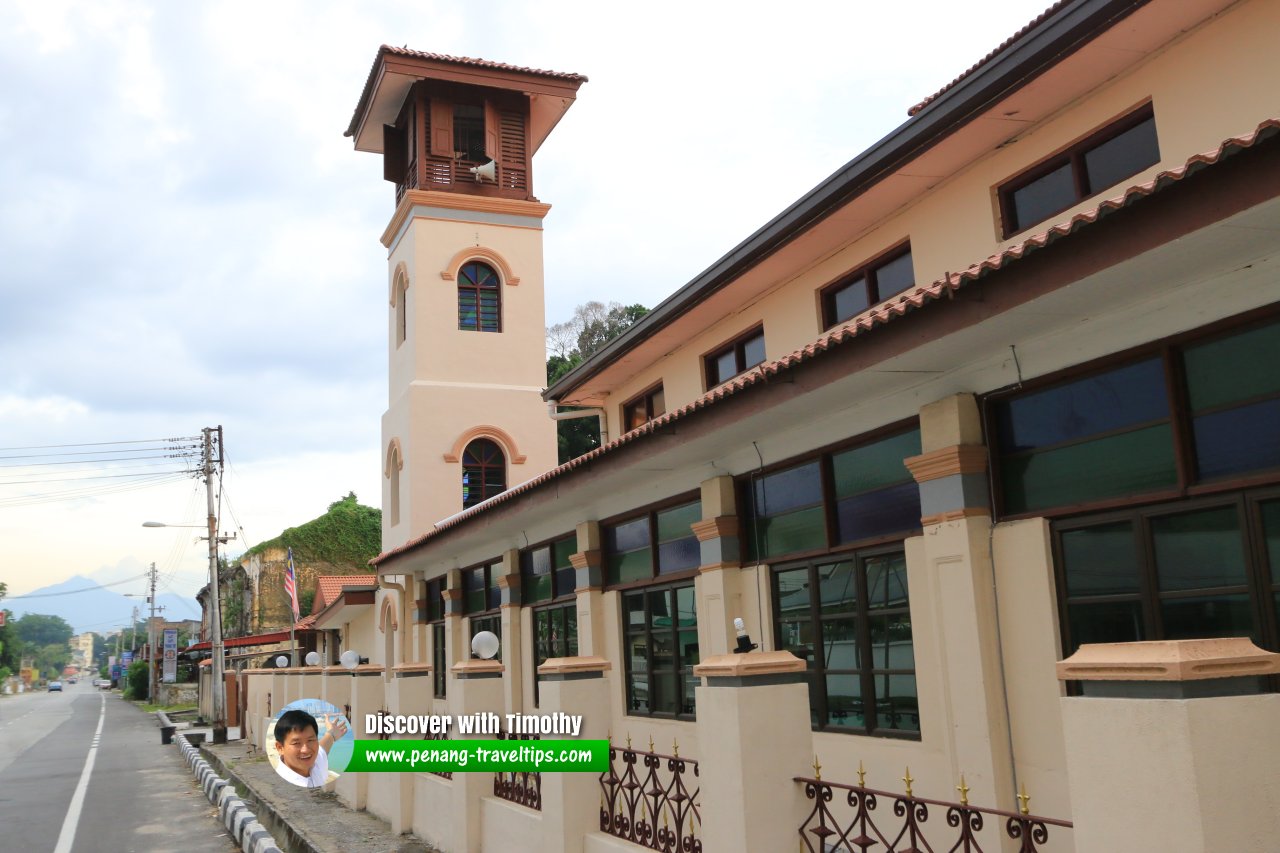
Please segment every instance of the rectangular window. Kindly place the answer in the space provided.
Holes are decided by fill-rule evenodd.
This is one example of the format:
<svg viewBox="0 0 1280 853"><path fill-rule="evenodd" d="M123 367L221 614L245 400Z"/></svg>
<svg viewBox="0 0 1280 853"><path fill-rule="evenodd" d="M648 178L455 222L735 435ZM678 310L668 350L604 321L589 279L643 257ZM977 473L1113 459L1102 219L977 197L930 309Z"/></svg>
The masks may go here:
<svg viewBox="0 0 1280 853"><path fill-rule="evenodd" d="M489 564L462 571L463 599L463 612L467 615L474 615L498 610L501 603L501 592L497 582L503 568L500 560Z"/></svg>
<svg viewBox="0 0 1280 853"><path fill-rule="evenodd" d="M569 536L521 552L521 567L522 581L521 585L522 601L525 605L548 601L572 594L575 590L576 572L569 557L577 551L576 533Z"/></svg>
<svg viewBox="0 0 1280 853"><path fill-rule="evenodd" d="M1034 166L1002 185L998 190L1004 234L1006 238L1107 189L1157 163L1160 158L1153 108L1148 104L1102 129L1064 151Z"/></svg>
<svg viewBox="0 0 1280 853"><path fill-rule="evenodd" d="M986 408L1000 490L999 507L1006 514L1062 510L1162 496L1280 470L1280 375L1273 366L1280 357L1280 322L1272 321L1181 345L1158 345L1155 353L1135 356L1126 363L999 398L989 398Z"/></svg>
<svg viewBox="0 0 1280 853"><path fill-rule="evenodd" d="M846 449L824 454L788 468L749 478L744 503L743 547L749 559L767 560L779 556L825 550L835 546L905 534L920 528L921 514L919 488L902 460L921 453L918 427Z"/></svg>
<svg viewBox="0 0 1280 853"><path fill-rule="evenodd" d="M861 313L869 307L900 293L914 285L914 272L910 244L892 250L841 278L820 292L823 328L829 329Z"/></svg>
<svg viewBox="0 0 1280 853"><path fill-rule="evenodd" d="M806 661L810 692L812 725L817 729L845 730L857 733L919 738L920 726L905 556L900 550L825 557L801 564L780 567L772 573L776 644Z"/></svg>
<svg viewBox="0 0 1280 853"><path fill-rule="evenodd" d="M539 700L539 683L542 677L537 674L537 669L549 659L578 656L577 607L575 602L561 605L540 608L533 611L534 625L534 701L536 706Z"/></svg>
<svg viewBox="0 0 1280 853"><path fill-rule="evenodd" d="M453 117L454 157L467 162L485 163L489 160L485 152L485 112L483 106L467 104L455 104Z"/></svg>
<svg viewBox="0 0 1280 853"><path fill-rule="evenodd" d="M765 348L763 327L757 327L704 357L704 377L707 391L761 363L765 360Z"/></svg>
<svg viewBox="0 0 1280 853"><path fill-rule="evenodd" d="M700 545L690 526L701 519L700 501L694 501L649 512L642 516L622 522L602 525L605 546L606 582L612 585L642 582L660 576L695 570L700 564Z"/></svg>
<svg viewBox="0 0 1280 853"><path fill-rule="evenodd" d="M1064 609L1064 650L1068 655L1085 643L1247 636L1270 651L1280 649L1274 610L1280 596L1280 495L1272 489L1227 494L1204 500L1167 503L1054 523L1054 548Z"/></svg>
<svg viewBox="0 0 1280 853"><path fill-rule="evenodd" d="M447 686L448 662L446 644L445 605L444 595L446 582L444 578L438 578L424 583L425 615L430 630L433 692L435 698L446 698Z"/></svg>
<svg viewBox="0 0 1280 853"><path fill-rule="evenodd" d="M695 680L692 671L699 659L694 585L651 587L622 594L625 667L624 687L627 713L631 715L672 717L692 720L695 715Z"/></svg>
<svg viewBox="0 0 1280 853"><path fill-rule="evenodd" d="M624 431L630 431L648 422L665 413L665 399L662 385L660 384L624 403L622 408L624 425Z"/></svg>

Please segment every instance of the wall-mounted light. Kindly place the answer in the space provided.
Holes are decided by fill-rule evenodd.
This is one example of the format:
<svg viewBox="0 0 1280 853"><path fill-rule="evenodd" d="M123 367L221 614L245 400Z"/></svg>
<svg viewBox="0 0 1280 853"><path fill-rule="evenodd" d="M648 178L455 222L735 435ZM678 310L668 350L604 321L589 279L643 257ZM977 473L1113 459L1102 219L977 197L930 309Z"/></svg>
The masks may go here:
<svg viewBox="0 0 1280 853"><path fill-rule="evenodd" d="M360 656L356 650L349 649L341 654L339 661L341 665L349 670L354 671L356 667L362 664L369 664L368 658Z"/></svg>
<svg viewBox="0 0 1280 853"><path fill-rule="evenodd" d="M749 652L758 648L757 644L751 642L750 636L746 630L744 620L739 617L734 619L734 625L737 639L737 643L734 653L740 654Z"/></svg>
<svg viewBox="0 0 1280 853"><path fill-rule="evenodd" d="M305 657L305 663L309 666L317 666L320 662L320 657L316 651L310 651Z"/></svg>
<svg viewBox="0 0 1280 853"><path fill-rule="evenodd" d="M285 655L278 655L275 659L276 668L286 668L289 664L289 657Z"/></svg>
<svg viewBox="0 0 1280 853"><path fill-rule="evenodd" d="M500 647L500 641L494 633L489 631L480 631L472 638L471 647L473 656L488 660L496 656Z"/></svg>

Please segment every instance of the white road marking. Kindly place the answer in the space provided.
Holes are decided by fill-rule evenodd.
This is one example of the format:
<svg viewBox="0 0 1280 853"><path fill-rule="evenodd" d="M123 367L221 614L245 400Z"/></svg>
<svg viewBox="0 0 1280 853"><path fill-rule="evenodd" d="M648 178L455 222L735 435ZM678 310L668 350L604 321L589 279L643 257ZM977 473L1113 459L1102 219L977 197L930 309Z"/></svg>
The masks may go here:
<svg viewBox="0 0 1280 853"><path fill-rule="evenodd" d="M95 731L82 773L62 825L54 853L70 853L73 844L89 781L96 758L105 721L105 694L100 694L100 716L96 731Z"/></svg>

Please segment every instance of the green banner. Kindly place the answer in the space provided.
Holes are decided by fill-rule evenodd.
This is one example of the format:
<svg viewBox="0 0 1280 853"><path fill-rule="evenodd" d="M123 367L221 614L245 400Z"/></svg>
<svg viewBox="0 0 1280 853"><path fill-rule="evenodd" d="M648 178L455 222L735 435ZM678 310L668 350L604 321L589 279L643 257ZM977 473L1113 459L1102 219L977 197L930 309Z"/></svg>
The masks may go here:
<svg viewBox="0 0 1280 853"><path fill-rule="evenodd" d="M609 768L609 742L605 740L356 740L351 760L346 768L347 772L604 772Z"/></svg>

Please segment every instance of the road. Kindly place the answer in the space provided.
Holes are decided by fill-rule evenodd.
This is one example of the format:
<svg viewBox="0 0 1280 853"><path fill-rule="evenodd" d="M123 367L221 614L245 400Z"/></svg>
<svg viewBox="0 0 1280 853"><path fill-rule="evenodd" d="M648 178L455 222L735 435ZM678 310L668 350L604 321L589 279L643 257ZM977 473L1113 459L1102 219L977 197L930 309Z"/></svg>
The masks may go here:
<svg viewBox="0 0 1280 853"><path fill-rule="evenodd" d="M63 693L39 692L0 697L0 851L52 853L230 853L237 849L181 759L176 746L162 746L153 715L145 714L113 692L99 691L85 680L65 685Z"/></svg>

